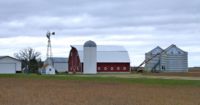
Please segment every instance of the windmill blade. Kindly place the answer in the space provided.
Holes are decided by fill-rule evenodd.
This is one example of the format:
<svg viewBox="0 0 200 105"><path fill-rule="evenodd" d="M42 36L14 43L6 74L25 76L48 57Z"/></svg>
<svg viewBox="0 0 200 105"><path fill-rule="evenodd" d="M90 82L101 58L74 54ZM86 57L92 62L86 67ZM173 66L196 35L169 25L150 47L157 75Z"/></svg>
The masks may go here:
<svg viewBox="0 0 200 105"><path fill-rule="evenodd" d="M49 31L46 33L46 36L49 40L50 38L50 32Z"/></svg>

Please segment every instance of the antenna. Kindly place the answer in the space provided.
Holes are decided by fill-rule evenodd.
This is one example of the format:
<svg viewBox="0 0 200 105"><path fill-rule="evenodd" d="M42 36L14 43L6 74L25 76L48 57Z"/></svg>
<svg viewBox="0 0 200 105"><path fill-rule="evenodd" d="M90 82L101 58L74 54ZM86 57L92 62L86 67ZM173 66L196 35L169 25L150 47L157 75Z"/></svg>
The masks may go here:
<svg viewBox="0 0 200 105"><path fill-rule="evenodd" d="M46 56L47 60L49 57L51 59L52 58L52 54L51 41L51 35L55 35L55 32L50 32L49 30L46 34L47 39L48 39L47 52Z"/></svg>

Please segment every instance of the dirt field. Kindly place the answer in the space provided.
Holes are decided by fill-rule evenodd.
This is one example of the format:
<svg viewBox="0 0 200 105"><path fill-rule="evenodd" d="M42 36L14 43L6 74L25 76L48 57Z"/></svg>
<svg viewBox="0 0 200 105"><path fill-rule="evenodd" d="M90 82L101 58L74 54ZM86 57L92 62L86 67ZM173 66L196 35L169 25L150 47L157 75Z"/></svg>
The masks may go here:
<svg viewBox="0 0 200 105"><path fill-rule="evenodd" d="M89 81L84 81L62 80L45 80L12 78L0 78L0 105L200 105L200 87L180 86L167 86L151 85L139 84L117 83L112 83Z"/></svg>

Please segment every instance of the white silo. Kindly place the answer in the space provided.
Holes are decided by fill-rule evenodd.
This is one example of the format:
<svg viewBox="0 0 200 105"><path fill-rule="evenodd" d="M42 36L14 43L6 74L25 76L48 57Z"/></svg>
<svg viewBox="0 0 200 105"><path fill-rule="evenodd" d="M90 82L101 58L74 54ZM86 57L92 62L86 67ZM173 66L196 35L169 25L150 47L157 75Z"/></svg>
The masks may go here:
<svg viewBox="0 0 200 105"><path fill-rule="evenodd" d="M84 43L84 57L83 62L84 60L83 67L84 65L83 69L84 67L83 72L85 74L96 74L97 72L96 68L97 66L97 62L96 64L97 58L97 53L96 55L97 51L97 47L95 42L90 40Z"/></svg>

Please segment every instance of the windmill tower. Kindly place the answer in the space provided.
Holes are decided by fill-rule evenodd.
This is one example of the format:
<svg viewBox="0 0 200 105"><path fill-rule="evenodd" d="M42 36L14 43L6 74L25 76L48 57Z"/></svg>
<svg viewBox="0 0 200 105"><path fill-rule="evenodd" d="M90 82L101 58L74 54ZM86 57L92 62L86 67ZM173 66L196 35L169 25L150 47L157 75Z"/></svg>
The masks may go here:
<svg viewBox="0 0 200 105"><path fill-rule="evenodd" d="M51 35L55 35L55 32L52 32L52 33L48 31L46 34L47 40L48 38L47 52L46 57L46 61L43 66L41 70L41 74L55 74L55 68L53 66L52 55L51 40Z"/></svg>
<svg viewBox="0 0 200 105"><path fill-rule="evenodd" d="M51 40L51 35L55 35L55 32L52 32L52 33L48 31L46 34L46 36L48 40L47 50L46 59L50 59L51 62L48 62L48 64L53 66L52 63L51 59L52 61L52 53Z"/></svg>

